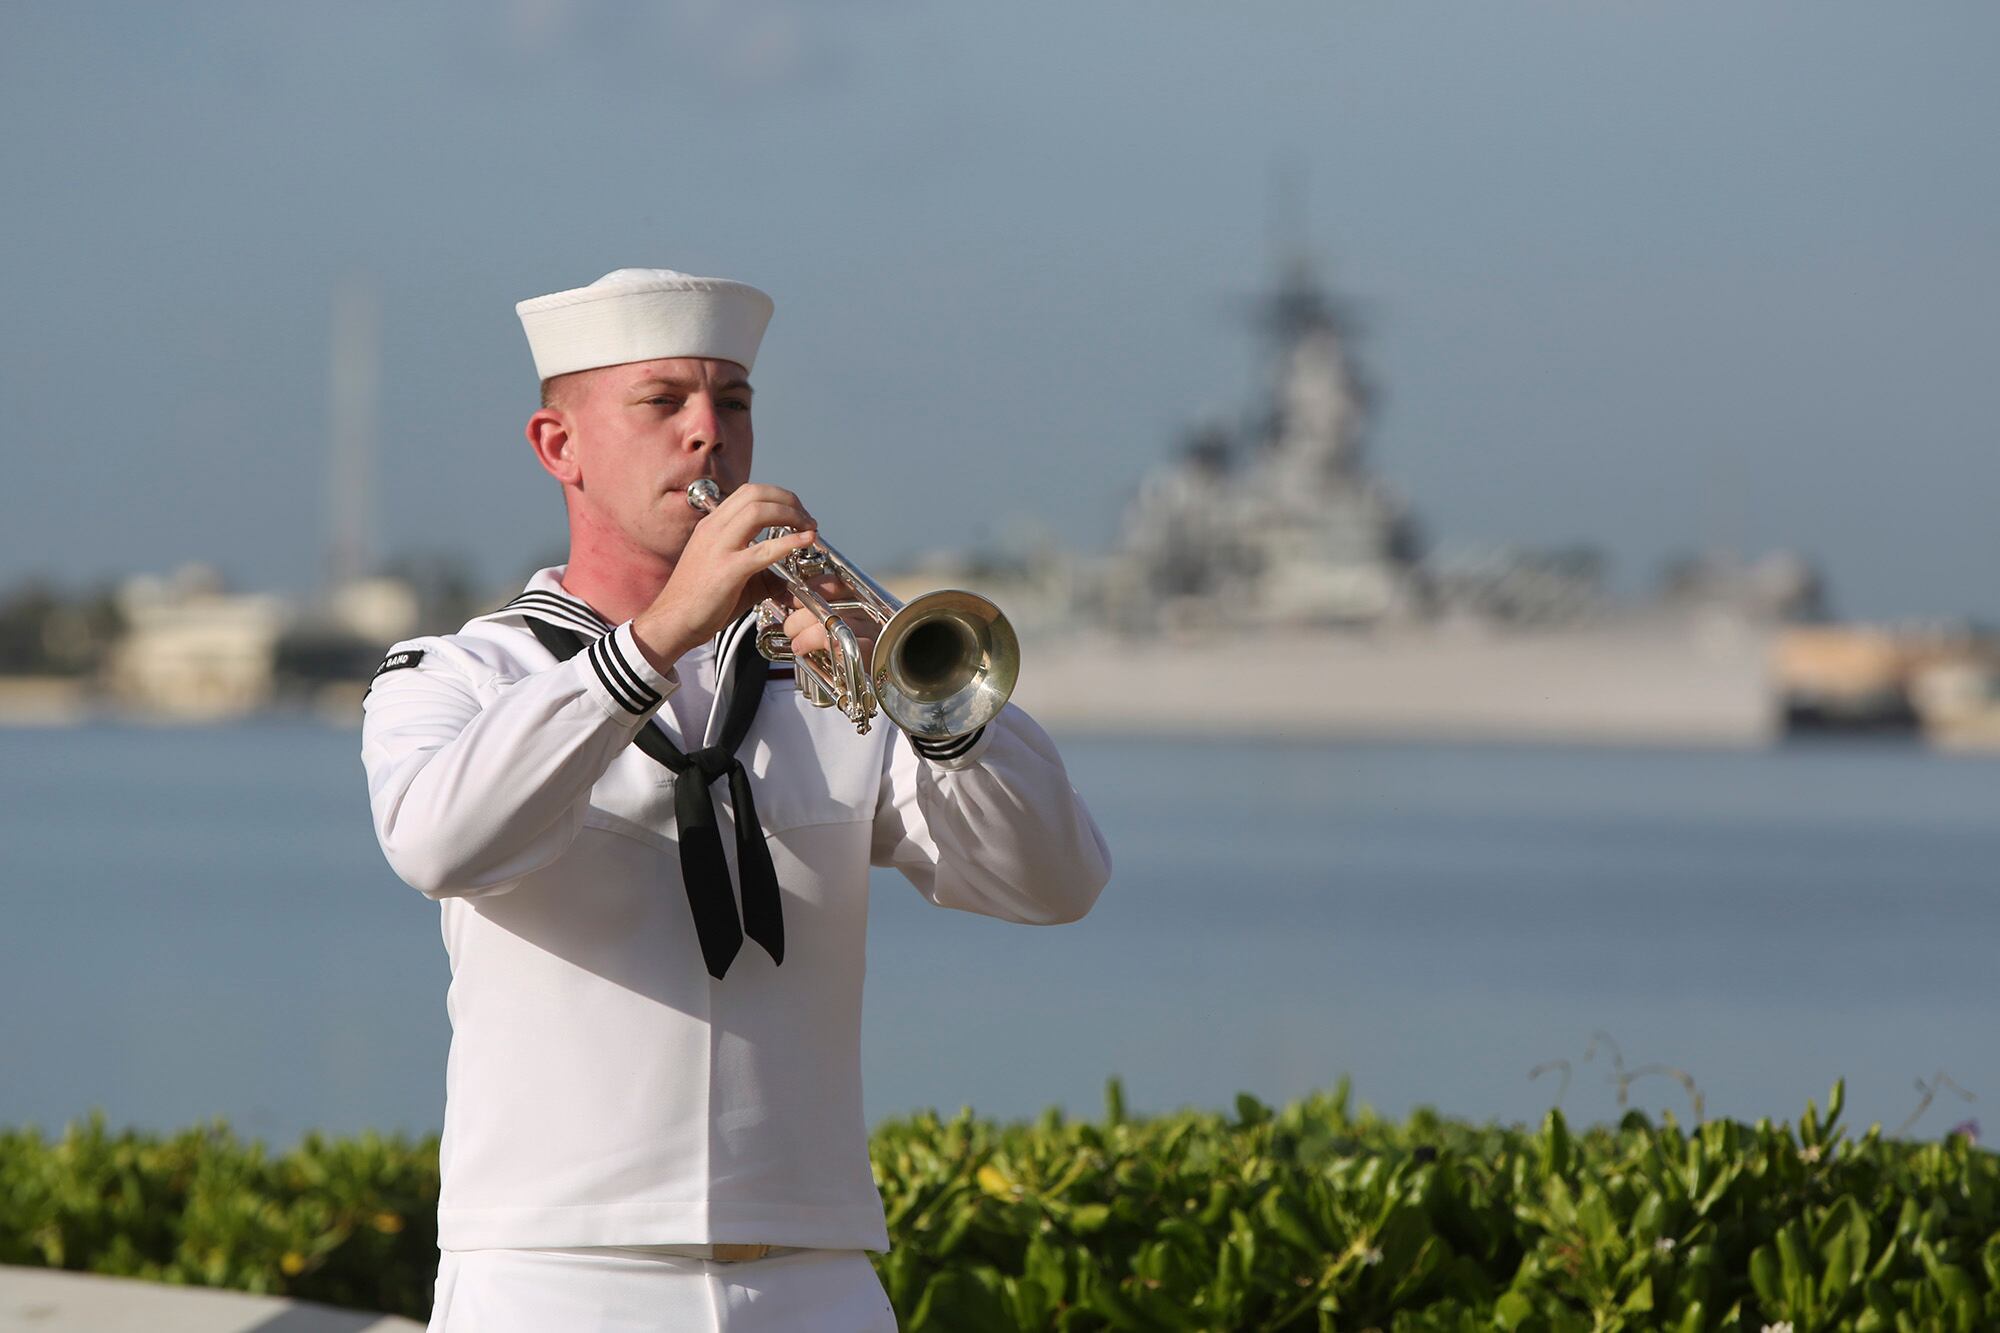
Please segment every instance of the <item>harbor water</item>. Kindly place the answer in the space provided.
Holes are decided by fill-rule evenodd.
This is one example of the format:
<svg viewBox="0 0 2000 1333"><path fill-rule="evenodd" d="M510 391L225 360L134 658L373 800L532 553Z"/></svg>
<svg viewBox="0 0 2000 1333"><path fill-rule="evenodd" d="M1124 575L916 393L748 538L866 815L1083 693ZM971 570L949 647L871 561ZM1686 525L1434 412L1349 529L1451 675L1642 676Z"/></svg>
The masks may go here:
<svg viewBox="0 0 2000 1333"><path fill-rule="evenodd" d="M2000 1131L2000 893L2000 759L1938 757L1906 746L1797 746L1751 751L1058 739L1112 847L1117 874L1090 918L1056 930L1012 926L929 907L893 872L874 879L864 1062L871 1118L932 1106L1017 1118L1052 1104L1093 1115L1114 1073L1135 1110L1230 1106L1239 1090L1276 1102L1351 1076L1356 1099L1398 1117L1419 1105L1474 1119L1537 1120L1556 1101L1576 1120L1620 1114L1613 1046L1628 1075L1652 1065L1685 1072L1709 1116L1792 1116L1846 1077L1851 1118L1927 1137L1982 1114ZM447 972L434 905L395 880L372 841L356 733L293 720L201 729L100 725L0 732L0 1124L53 1127L100 1107L112 1124L166 1130L221 1116L246 1134L285 1144L307 1129L431 1132L442 1114ZM1677 1077L1653 1071L1624 1083L1629 1105L1689 1117L1694 1097Z"/></svg>

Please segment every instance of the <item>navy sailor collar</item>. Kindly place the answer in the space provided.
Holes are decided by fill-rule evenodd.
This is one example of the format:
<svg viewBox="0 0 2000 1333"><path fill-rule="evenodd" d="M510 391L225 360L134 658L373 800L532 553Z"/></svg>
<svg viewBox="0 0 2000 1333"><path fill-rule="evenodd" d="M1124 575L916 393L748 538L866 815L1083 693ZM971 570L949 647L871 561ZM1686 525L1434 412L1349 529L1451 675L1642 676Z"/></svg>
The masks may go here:
<svg viewBox="0 0 2000 1333"><path fill-rule="evenodd" d="M520 594L498 609L475 619L483 622L510 619L536 619L579 633L588 641L594 641L617 627L561 585L561 576L567 566L554 566L537 571ZM747 644L754 643L757 617L754 609L718 632L711 641L715 655L717 688L705 731L712 736L725 714L733 656Z"/></svg>

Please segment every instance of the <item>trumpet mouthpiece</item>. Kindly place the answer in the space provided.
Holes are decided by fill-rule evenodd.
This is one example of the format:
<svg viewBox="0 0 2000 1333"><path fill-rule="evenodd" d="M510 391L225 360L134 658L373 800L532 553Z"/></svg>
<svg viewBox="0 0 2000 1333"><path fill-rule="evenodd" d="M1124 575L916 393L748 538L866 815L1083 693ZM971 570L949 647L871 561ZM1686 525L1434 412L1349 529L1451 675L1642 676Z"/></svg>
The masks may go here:
<svg viewBox="0 0 2000 1333"><path fill-rule="evenodd" d="M691 508L704 513L712 511L721 501L722 494L717 482L709 478L701 478L690 484L687 491L687 501Z"/></svg>

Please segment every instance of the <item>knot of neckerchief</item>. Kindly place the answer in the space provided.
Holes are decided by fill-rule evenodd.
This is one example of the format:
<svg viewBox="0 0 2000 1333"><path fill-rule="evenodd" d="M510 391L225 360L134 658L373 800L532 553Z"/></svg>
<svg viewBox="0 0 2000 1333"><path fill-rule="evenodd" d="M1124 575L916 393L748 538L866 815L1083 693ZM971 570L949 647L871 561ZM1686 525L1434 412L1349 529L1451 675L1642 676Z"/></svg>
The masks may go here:
<svg viewBox="0 0 2000 1333"><path fill-rule="evenodd" d="M718 669L731 669L722 733L717 744L685 754L650 720L635 734L634 745L675 774L675 820L684 885L706 967L712 978L723 979L747 932L779 965L783 962L784 938L780 892L753 797L748 773L734 753L747 734L761 698L768 668L761 655L749 643L739 643L732 663L718 663ZM738 870L742 891L741 924L709 786L726 775L733 809ZM539 641L562 661L574 656L585 645L576 632L529 616L528 624Z"/></svg>

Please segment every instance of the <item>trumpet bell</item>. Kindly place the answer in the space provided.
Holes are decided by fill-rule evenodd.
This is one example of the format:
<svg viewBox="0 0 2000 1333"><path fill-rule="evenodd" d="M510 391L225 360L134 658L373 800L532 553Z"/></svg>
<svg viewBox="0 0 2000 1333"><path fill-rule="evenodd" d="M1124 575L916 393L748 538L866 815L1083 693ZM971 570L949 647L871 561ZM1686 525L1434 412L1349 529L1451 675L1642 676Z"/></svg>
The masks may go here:
<svg viewBox="0 0 2000 1333"><path fill-rule="evenodd" d="M872 684L881 710L906 733L923 739L942 740L964 735L986 724L1002 709L1015 687L1020 662L1019 643L1009 621L996 605L980 595L960 590L941 590L919 596L902 607L882 629L874 647Z"/></svg>

